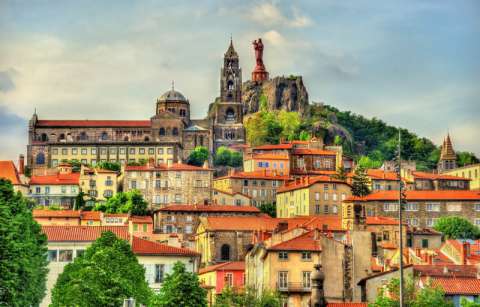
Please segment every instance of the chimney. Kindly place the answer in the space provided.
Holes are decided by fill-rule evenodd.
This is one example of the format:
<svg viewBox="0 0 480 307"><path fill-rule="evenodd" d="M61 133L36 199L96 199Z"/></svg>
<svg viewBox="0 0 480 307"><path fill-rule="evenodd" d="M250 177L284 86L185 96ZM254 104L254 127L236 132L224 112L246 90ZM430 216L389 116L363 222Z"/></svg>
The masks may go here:
<svg viewBox="0 0 480 307"><path fill-rule="evenodd" d="M465 241L465 242L462 243L461 254L461 264L466 265L468 260L468 257L470 257L470 243Z"/></svg>
<svg viewBox="0 0 480 307"><path fill-rule="evenodd" d="M18 166L18 170L19 174L24 174L24 156L25 155L21 154L19 156Z"/></svg>

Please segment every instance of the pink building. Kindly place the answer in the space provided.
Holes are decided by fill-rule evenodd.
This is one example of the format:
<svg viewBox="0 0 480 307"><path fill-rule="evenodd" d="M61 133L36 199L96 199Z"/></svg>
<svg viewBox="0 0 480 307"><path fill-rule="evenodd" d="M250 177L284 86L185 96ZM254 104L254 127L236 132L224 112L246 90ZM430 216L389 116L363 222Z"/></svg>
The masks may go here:
<svg viewBox="0 0 480 307"><path fill-rule="evenodd" d="M201 282L208 291L208 295L207 297L210 307L214 304L216 295L221 294L221 293L225 287L240 289L244 287L245 281L245 262L233 261L231 262L227 262L210 266L204 268L199 270L199 278Z"/></svg>

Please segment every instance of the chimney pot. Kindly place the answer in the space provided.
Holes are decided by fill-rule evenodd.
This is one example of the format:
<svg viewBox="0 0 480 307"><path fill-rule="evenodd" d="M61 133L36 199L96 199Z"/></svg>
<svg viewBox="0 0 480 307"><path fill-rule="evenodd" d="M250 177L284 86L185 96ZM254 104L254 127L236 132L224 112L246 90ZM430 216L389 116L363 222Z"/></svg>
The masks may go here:
<svg viewBox="0 0 480 307"><path fill-rule="evenodd" d="M24 155L22 154L19 155L19 160L18 164L19 170L18 169L19 174L24 174Z"/></svg>

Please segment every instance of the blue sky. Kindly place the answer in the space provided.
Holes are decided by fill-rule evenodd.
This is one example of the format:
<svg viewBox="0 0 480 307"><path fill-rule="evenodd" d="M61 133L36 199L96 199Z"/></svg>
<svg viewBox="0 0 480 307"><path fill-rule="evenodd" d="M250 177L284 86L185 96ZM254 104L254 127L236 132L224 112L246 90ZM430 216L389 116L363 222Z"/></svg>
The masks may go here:
<svg viewBox="0 0 480 307"><path fill-rule="evenodd" d="M480 155L479 131L480 127L480 2L474 1L221 1L0 1L0 137L0 159L16 159L18 154L26 151L27 122L36 107L39 118L92 119L145 119L154 114L155 99L170 87L171 81L175 80L176 88L190 99L193 117L204 117L208 106L218 94L220 64L231 34L240 57L244 80L248 79L254 63L251 41L261 36L265 44L265 63L271 75L302 75L309 91L311 101L323 102L370 117L377 117L393 125L404 127L439 144L449 130L456 149L472 151Z"/></svg>

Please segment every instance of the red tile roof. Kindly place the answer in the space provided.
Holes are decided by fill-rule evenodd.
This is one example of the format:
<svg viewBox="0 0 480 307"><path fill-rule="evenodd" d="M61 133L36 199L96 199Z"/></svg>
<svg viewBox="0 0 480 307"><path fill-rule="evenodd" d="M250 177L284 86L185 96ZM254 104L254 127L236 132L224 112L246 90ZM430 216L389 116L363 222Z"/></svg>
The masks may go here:
<svg viewBox="0 0 480 307"><path fill-rule="evenodd" d="M261 211L257 208L252 206L242 206L220 205L168 205L168 206L161 208L155 211L167 211L190 212L231 212L258 213Z"/></svg>
<svg viewBox="0 0 480 307"><path fill-rule="evenodd" d="M480 191L470 190L442 190L428 191L410 190L406 192L407 201L408 200L472 200L476 201L480 200ZM394 201L398 200L398 191L380 191L368 195L364 197L350 197L345 201Z"/></svg>
<svg viewBox="0 0 480 307"><path fill-rule="evenodd" d="M159 243L138 238L139 237L133 237L132 250L136 255L141 255L145 256L152 255L166 255L189 256L199 256L199 254L193 251L188 249L175 247Z"/></svg>
<svg viewBox="0 0 480 307"><path fill-rule="evenodd" d="M277 226L278 222L278 219L263 217L227 216L212 216L206 218L207 228L209 230L241 231L265 230L270 231L274 230Z"/></svg>
<svg viewBox="0 0 480 307"><path fill-rule="evenodd" d="M130 216L129 220L136 224L153 224L153 221L151 216Z"/></svg>
<svg viewBox="0 0 480 307"><path fill-rule="evenodd" d="M321 245L319 240L314 240L315 231L313 230L291 239L272 246L268 248L268 250L279 251L321 251Z"/></svg>
<svg viewBox="0 0 480 307"><path fill-rule="evenodd" d="M168 170L173 171L206 171L211 170L213 169L195 166L187 164L179 163L175 163L169 166L166 164L147 165L137 166L128 166L128 164L125 168L125 171L159 171L164 170L164 171Z"/></svg>
<svg viewBox="0 0 480 307"><path fill-rule="evenodd" d="M476 265L467 265L445 264L439 265L435 264L433 265L414 265L414 269L415 275L421 276L438 277L461 277L476 278L477 274L477 269Z"/></svg>
<svg viewBox="0 0 480 307"><path fill-rule="evenodd" d="M81 214L81 219L84 220L91 220L100 221L101 219L101 211L82 211Z"/></svg>
<svg viewBox="0 0 480 307"><path fill-rule="evenodd" d="M78 185L79 181L80 173L72 173L70 174L61 174L41 176L32 176L29 183L31 185Z"/></svg>
<svg viewBox="0 0 480 307"><path fill-rule="evenodd" d="M299 178L299 180L292 181L279 188L278 187L277 193L279 193L301 189L306 188L318 183L336 183L349 185L346 182L341 180L335 179L329 176L325 176L321 175L319 176L308 176Z"/></svg>
<svg viewBox="0 0 480 307"><path fill-rule="evenodd" d="M10 180L13 185L17 185L21 184L17 170L13 162L14 161L0 161L0 178L4 178Z"/></svg>
<svg viewBox="0 0 480 307"><path fill-rule="evenodd" d="M398 181L398 178L396 173L395 172L391 172L385 171L381 169L367 169L366 174L367 172L367 176L374 180L383 180L394 181Z"/></svg>
<svg viewBox="0 0 480 307"><path fill-rule="evenodd" d="M297 150L296 148L293 152L294 155L324 155L335 156L337 152L333 151L320 149L299 148Z"/></svg>
<svg viewBox="0 0 480 307"><path fill-rule="evenodd" d="M34 209L32 212L34 218L47 218L54 217L65 218L69 217L80 218L81 214L81 210L46 210Z"/></svg>
<svg viewBox="0 0 480 307"><path fill-rule="evenodd" d="M455 176L443 174L430 173L426 172L414 171L413 170L412 175L415 179L421 179L440 180L459 180L463 181L467 180L471 180L472 179Z"/></svg>
<svg viewBox="0 0 480 307"><path fill-rule="evenodd" d="M293 144L289 143L286 143L282 144L269 144L258 146L253 148L253 150L282 150L289 149L293 148Z"/></svg>
<svg viewBox="0 0 480 307"><path fill-rule="evenodd" d="M129 238L128 231L128 227L124 226L42 226L42 231L47 235L48 241L63 242L84 242L95 241L103 232L107 231L111 231L117 235L118 237L126 240Z"/></svg>
<svg viewBox="0 0 480 307"><path fill-rule="evenodd" d="M151 123L150 120L38 120L36 124L37 127L150 127Z"/></svg>
<svg viewBox="0 0 480 307"><path fill-rule="evenodd" d="M215 271L245 271L245 262L241 261L229 261L231 262L227 262L214 265L208 266L199 270L199 274L202 274Z"/></svg>
<svg viewBox="0 0 480 307"><path fill-rule="evenodd" d="M431 278L421 278L425 283L431 282L432 286L435 287L439 286L443 289L446 295L480 295L480 279L474 278L452 278L436 277Z"/></svg>
<svg viewBox="0 0 480 307"><path fill-rule="evenodd" d="M290 176L276 174L276 173L272 171L260 170L261 171L243 172L236 172L223 177L216 178L215 180L230 178L239 179L254 179L275 180L288 180Z"/></svg>
<svg viewBox="0 0 480 307"><path fill-rule="evenodd" d="M265 153L263 154L254 154L252 158L252 159L261 160L289 160L289 159L288 155L280 154ZM244 159L248 160L249 158L247 157Z"/></svg>
<svg viewBox="0 0 480 307"><path fill-rule="evenodd" d="M212 190L217 192L220 193L229 195L233 196L236 195L240 195L251 199L252 197L248 195L238 192L231 192L220 190L221 189L212 188Z"/></svg>

